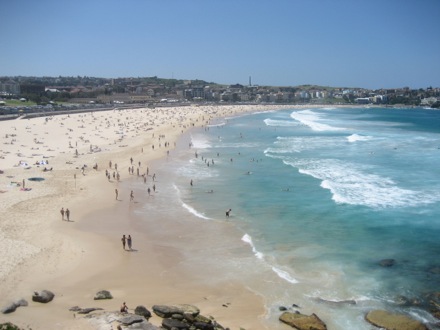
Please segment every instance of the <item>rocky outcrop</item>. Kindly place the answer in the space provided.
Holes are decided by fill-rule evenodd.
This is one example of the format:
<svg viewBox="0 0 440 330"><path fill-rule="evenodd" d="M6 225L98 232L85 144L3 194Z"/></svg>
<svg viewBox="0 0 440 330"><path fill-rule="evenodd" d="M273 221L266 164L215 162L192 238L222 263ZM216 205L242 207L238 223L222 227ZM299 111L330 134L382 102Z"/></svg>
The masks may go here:
<svg viewBox="0 0 440 330"><path fill-rule="evenodd" d="M378 327L388 330L392 330L396 329L403 330L429 330L426 326L420 322L412 319L405 315L391 313L387 311L381 310L373 310L368 313L365 318L368 322Z"/></svg>
<svg viewBox="0 0 440 330"><path fill-rule="evenodd" d="M113 299L113 297L109 291L105 290L101 290L95 294L94 300L100 300L109 299Z"/></svg>
<svg viewBox="0 0 440 330"><path fill-rule="evenodd" d="M84 316L94 328L101 329L113 329L115 328L119 330L131 330L135 329L140 330L163 330L163 328L158 327L148 322L143 316L127 313L114 312L102 311L98 311L98 312Z"/></svg>
<svg viewBox="0 0 440 330"><path fill-rule="evenodd" d="M55 295L51 291L47 290L43 290L39 292L34 292L34 294L32 297L32 301L36 302L45 303L52 301Z"/></svg>
<svg viewBox="0 0 440 330"><path fill-rule="evenodd" d="M160 317L165 318L170 318L175 314L184 316L189 315L195 317L199 315L200 311L196 306L185 304L181 304L177 305L155 305L151 308L153 308L153 312Z"/></svg>
<svg viewBox="0 0 440 330"><path fill-rule="evenodd" d="M284 312L279 318L279 320L291 326L296 329L301 330L325 330L327 329L326 325L323 321L319 319L319 317L314 314L310 315L310 316L298 313Z"/></svg>

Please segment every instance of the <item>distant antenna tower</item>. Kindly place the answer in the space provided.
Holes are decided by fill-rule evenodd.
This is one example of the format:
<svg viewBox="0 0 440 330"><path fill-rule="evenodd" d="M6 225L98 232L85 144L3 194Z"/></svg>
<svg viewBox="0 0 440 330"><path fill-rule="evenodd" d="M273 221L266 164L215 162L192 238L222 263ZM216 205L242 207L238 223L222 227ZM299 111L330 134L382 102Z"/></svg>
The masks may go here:
<svg viewBox="0 0 440 330"><path fill-rule="evenodd" d="M249 78L249 86L252 86L251 77L250 75Z"/></svg>

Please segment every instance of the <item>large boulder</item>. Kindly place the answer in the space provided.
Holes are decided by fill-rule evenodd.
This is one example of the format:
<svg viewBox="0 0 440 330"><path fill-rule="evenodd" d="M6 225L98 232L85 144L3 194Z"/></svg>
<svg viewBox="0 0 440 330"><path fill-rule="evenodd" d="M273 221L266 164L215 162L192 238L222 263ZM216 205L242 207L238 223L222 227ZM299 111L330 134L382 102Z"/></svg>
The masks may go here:
<svg viewBox="0 0 440 330"><path fill-rule="evenodd" d="M150 311L145 307L141 305L135 308L135 314L138 315L145 317L145 319L149 320L149 317L150 319L152 315Z"/></svg>
<svg viewBox="0 0 440 330"><path fill-rule="evenodd" d="M16 309L17 308L21 306L28 306L28 302L24 299L21 299L11 303L3 308L1 311L4 314L6 314L14 312Z"/></svg>
<svg viewBox="0 0 440 330"><path fill-rule="evenodd" d="M183 311L179 308L175 306L159 305L154 305L152 308L154 313L160 317L165 318L171 318L173 314L183 314Z"/></svg>
<svg viewBox="0 0 440 330"><path fill-rule="evenodd" d="M186 315L187 314L191 315L195 317L200 314L200 309L197 307L193 305L187 304L179 304L174 306L176 307L182 311L182 314Z"/></svg>
<svg viewBox="0 0 440 330"><path fill-rule="evenodd" d="M309 316L298 313L284 312L279 318L279 320L291 326L296 329L301 330L326 330L327 328L324 322L317 316L313 314Z"/></svg>
<svg viewBox="0 0 440 330"><path fill-rule="evenodd" d="M4 314L8 314L14 312L15 312L15 311L18 306L14 303L11 303L5 306L5 307L1 309L1 312Z"/></svg>
<svg viewBox="0 0 440 330"><path fill-rule="evenodd" d="M95 294L94 300L100 300L109 299L113 299L113 298L110 292L106 290L101 290Z"/></svg>
<svg viewBox="0 0 440 330"><path fill-rule="evenodd" d="M45 303L52 301L55 295L51 291L47 290L43 290L39 292L34 292L34 295L32 296L32 300L36 302Z"/></svg>
<svg viewBox="0 0 440 330"><path fill-rule="evenodd" d="M190 328L190 325L181 321L174 319L166 318L162 320L162 327L168 330L172 330L170 329L177 330L186 330Z"/></svg>
<svg viewBox="0 0 440 330"><path fill-rule="evenodd" d="M390 312L382 310L374 310L369 312L366 316L366 320L370 323L378 327L388 330L392 330L396 329L401 330L429 330L425 325L418 321L410 318L406 315L390 313Z"/></svg>

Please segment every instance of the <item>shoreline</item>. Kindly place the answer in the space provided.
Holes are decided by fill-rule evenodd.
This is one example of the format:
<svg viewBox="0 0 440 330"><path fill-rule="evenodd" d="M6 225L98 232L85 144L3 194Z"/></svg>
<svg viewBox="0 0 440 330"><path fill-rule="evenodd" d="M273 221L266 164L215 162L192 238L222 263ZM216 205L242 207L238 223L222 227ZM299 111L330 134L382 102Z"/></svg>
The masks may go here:
<svg viewBox="0 0 440 330"><path fill-rule="evenodd" d="M75 305L86 307L93 305L92 296L102 288L112 291L116 299L103 303L101 307L112 310L117 308L123 300L129 300L129 307L134 307L139 285L147 287L145 293L153 292L166 303L179 303L167 287L173 287L176 279L172 276L164 279L158 275L178 261L166 249L140 242L137 232L135 244L143 253L137 253L128 265L120 245L120 237L114 233L136 232L131 220L128 227L121 228L116 215L125 216L126 209L115 212L114 201L114 188L120 189L121 203L128 203L128 186L136 174L127 177L130 157L141 159L143 166L166 156L166 151L174 148L174 144L182 133L193 127L205 125L209 120L263 110L274 110L282 107L232 107L140 109L60 116L10 121L4 130L3 143L16 143L2 148L2 164L4 172L0 177L2 188L2 240L1 245L5 253L4 267L0 275L2 291L5 299L3 305L20 298L28 300L33 291L48 289L56 294L54 301L47 306L38 306L33 303L10 314L1 314L0 322L11 322L20 326L30 326L35 329L44 328L73 328L82 321L72 320L72 313L67 309ZM195 302L204 312L209 313L226 326L237 327L254 327L264 309L254 296L252 304L246 303L246 299L236 303L238 312L219 308L225 301L213 302L224 294L224 287L221 294L208 287L203 289L213 293L210 299L205 299L208 292L202 291L191 295L186 287L179 288L177 296L186 296L181 303ZM110 182L104 177L109 159L118 164L122 182ZM42 172L42 165L24 169L12 164L18 164L17 159L31 164L35 159L50 161L45 167L53 167L52 171ZM243 294L237 295L238 286L233 285L227 290L231 299L238 301L239 297L250 297L254 295L241 288ZM138 263L135 258L141 256L148 257L148 269L158 272L151 281L154 272L135 267ZM72 222L62 221L58 210L62 207L70 208ZM25 179L32 176L46 178L41 182L32 182ZM49 131L45 130L45 125L49 126L50 134L56 143L40 141L48 139ZM22 191L14 184L20 184L24 178L27 191ZM169 149L161 145L160 136L165 136ZM149 300L137 304L157 304L162 302ZM80 146L69 147L68 142L80 142ZM113 132L119 129L124 131L121 138ZM149 278L140 280L138 276L146 273ZM80 171L83 165L87 165L84 176ZM61 130L60 135L53 134L57 128ZM156 261L159 254L166 260ZM98 171L91 168L98 163ZM149 118L153 112L157 117ZM106 217L103 210L110 212ZM126 206L118 205L117 210Z"/></svg>

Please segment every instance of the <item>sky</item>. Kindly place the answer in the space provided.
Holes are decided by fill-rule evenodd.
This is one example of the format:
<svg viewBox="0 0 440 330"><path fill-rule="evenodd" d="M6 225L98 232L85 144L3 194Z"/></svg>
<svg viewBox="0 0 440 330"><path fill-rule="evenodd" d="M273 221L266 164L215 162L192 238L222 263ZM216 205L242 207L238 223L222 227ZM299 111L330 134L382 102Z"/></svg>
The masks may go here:
<svg viewBox="0 0 440 330"><path fill-rule="evenodd" d="M254 85L293 86L307 84L337 87L354 87L374 89L407 87L414 88L440 87L440 0L181 0L0 0L0 76L82 76L112 78L129 77L151 77L183 79L197 79L223 84L248 84L250 76Z"/></svg>

